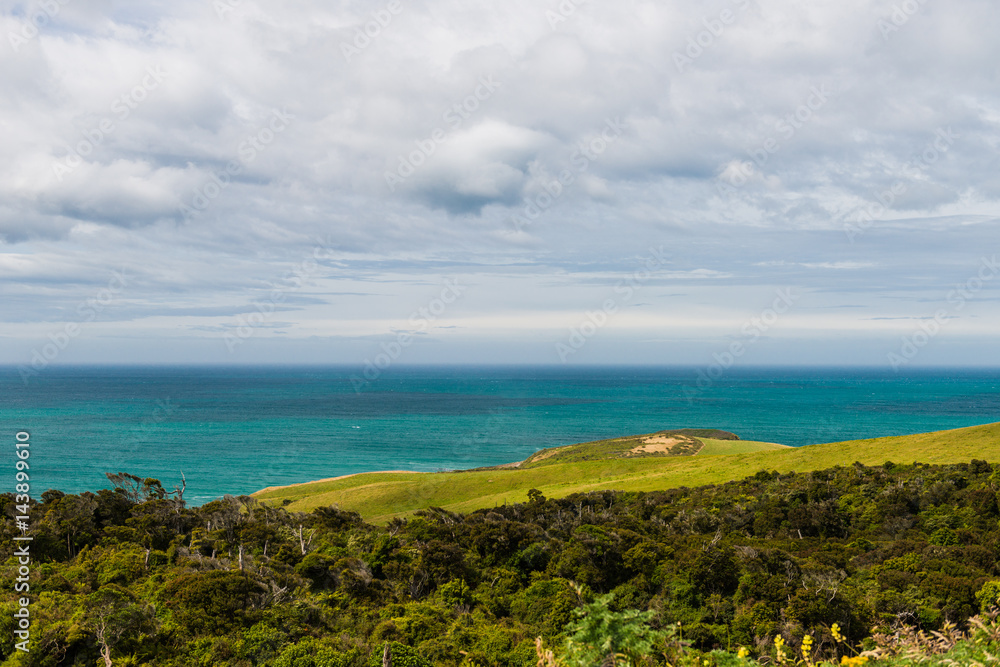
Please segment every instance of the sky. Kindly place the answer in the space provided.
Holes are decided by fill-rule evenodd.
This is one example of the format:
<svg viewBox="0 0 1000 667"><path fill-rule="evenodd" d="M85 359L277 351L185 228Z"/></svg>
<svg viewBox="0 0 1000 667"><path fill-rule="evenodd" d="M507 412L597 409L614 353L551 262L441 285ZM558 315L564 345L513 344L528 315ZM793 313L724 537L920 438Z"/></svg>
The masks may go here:
<svg viewBox="0 0 1000 667"><path fill-rule="evenodd" d="M999 365L1000 233L1000 15L993 0L912 0L522 1L382 0L345 2L224 0L4 2L0 6L0 362L40 372L54 364L100 363L346 364L368 369L418 363L870 365L896 369L940 365Z"/></svg>

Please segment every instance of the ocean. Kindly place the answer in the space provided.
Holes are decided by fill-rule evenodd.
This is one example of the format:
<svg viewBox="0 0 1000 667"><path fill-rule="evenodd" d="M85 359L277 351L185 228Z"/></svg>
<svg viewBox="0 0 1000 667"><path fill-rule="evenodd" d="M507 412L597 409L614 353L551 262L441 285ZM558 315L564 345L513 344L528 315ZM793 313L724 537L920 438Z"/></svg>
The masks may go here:
<svg viewBox="0 0 1000 667"><path fill-rule="evenodd" d="M160 479L168 490L187 477L186 500L197 505L226 494L246 494L267 487L374 470L449 470L519 461L541 448L672 428L711 427L732 431L744 439L796 445L922 432L1000 421L1000 370L943 369L900 372L881 369L835 369L743 368L707 375L695 368L530 367L391 367L370 383L358 383L359 369L288 367L52 367L24 382L15 367L0 368L0 419L10 451L11 473L0 477L0 492L12 491L14 438L18 430L30 432L32 490L36 499L47 487L73 493L110 487L103 473L120 471Z"/></svg>

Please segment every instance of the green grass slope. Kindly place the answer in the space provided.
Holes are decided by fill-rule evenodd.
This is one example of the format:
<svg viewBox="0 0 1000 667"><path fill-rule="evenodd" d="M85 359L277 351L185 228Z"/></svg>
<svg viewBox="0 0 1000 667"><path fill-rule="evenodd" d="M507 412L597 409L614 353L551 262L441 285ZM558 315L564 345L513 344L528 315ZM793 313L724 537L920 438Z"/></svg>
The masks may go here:
<svg viewBox="0 0 1000 667"><path fill-rule="evenodd" d="M722 440L706 438L699 438L703 444L703 448L698 453L699 456L706 456L740 454L771 450L790 449L789 446L772 443L752 441L734 440Z"/></svg>
<svg viewBox="0 0 1000 667"><path fill-rule="evenodd" d="M922 434L793 447L716 438L698 438L704 444L697 456L621 456L622 448L608 440L556 449L557 453L539 461L537 453L518 468L500 468L438 473L368 473L336 479L262 490L253 495L263 502L280 504L289 501L288 509L302 511L333 504L358 512L369 522L380 523L432 506L462 512L509 503L525 502L529 488L538 488L546 497L559 497L578 492L601 490L647 491L724 482L767 470L804 472L857 462L877 466L889 460L898 463L946 463L967 462L975 458L1000 463L1000 423ZM609 458L590 458L586 445L605 453ZM559 456L560 450L568 450L571 456Z"/></svg>

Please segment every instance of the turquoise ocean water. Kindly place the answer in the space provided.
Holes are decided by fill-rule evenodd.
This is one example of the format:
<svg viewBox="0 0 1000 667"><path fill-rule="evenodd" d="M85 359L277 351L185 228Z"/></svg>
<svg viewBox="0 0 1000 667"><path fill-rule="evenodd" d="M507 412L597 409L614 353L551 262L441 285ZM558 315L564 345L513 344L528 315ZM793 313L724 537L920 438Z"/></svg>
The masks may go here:
<svg viewBox="0 0 1000 667"><path fill-rule="evenodd" d="M933 370L896 373L880 369L731 369L712 381L692 368L547 368L473 367L393 368L358 391L351 379L357 368L109 368L49 368L25 384L15 368L0 368L0 418L11 453L16 431L31 433L34 495L49 487L74 492L106 487L105 471L123 471L160 478L169 489L186 474L188 501L199 504L226 493L249 493L261 488L365 471L395 469L422 470L459 469L521 460L540 448L670 428L717 427L737 433L742 438L795 445L928 431L1000 421L1000 370ZM13 466L9 475L0 477L0 492L13 490Z"/></svg>

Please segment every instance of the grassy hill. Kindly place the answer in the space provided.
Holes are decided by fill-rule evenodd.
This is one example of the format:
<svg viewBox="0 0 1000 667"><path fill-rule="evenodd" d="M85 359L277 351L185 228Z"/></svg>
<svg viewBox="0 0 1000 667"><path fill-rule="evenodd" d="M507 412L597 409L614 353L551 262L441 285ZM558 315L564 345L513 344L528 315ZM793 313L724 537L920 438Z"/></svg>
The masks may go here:
<svg viewBox="0 0 1000 667"><path fill-rule="evenodd" d="M559 447L543 449L521 462L497 467L502 468L534 468L545 465L583 461L634 458L654 458L714 454L742 453L784 447L776 444L741 441L737 435L716 429L678 429Z"/></svg>
<svg viewBox="0 0 1000 667"><path fill-rule="evenodd" d="M600 490L644 491L709 484L744 478L761 470L804 472L859 462L875 466L890 460L897 463L953 463L981 459L1000 463L1000 423L985 425L930 433L814 445L792 448L770 443L747 442L723 431L683 429L541 450L519 464L463 471L436 473L368 473L259 491L253 495L266 503L287 504L289 510L304 511L333 504L358 512L369 522L380 523L432 506L462 512L509 503L525 502L528 490L535 487L548 497L561 497L577 492Z"/></svg>

